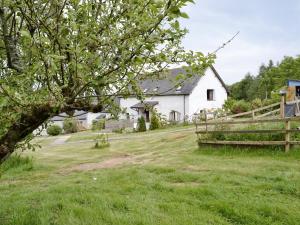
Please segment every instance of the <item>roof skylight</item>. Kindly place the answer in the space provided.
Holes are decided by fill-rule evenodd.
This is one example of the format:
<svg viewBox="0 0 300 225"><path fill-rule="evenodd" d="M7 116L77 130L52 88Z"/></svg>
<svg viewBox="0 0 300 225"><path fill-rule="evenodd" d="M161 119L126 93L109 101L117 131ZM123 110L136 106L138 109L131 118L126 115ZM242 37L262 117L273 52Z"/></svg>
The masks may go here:
<svg viewBox="0 0 300 225"><path fill-rule="evenodd" d="M180 91L182 88L182 86L178 86L176 89L176 91Z"/></svg>

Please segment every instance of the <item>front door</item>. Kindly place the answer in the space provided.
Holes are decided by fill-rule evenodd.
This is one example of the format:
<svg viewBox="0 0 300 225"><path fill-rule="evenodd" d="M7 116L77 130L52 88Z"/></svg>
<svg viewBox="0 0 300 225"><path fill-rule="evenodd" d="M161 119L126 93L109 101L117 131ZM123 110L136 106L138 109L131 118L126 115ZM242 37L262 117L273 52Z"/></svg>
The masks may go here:
<svg viewBox="0 0 300 225"><path fill-rule="evenodd" d="M150 114L149 110L144 110L144 113L146 122L150 122Z"/></svg>

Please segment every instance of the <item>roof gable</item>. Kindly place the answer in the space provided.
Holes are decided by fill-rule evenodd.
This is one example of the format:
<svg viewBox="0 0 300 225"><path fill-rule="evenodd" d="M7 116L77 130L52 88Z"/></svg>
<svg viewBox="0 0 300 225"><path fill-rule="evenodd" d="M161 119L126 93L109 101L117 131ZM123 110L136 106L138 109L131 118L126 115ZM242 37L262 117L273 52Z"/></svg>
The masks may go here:
<svg viewBox="0 0 300 225"><path fill-rule="evenodd" d="M227 86L217 71L214 67L215 66L210 66L211 69L215 75L222 85L226 91L229 96L229 90Z"/></svg>
<svg viewBox="0 0 300 225"><path fill-rule="evenodd" d="M187 73L185 69L181 68L178 68L174 69L170 69L163 78L164 79L149 79L141 81L140 86L141 90L143 91L145 95L158 95L162 96L173 95L187 95L191 94L191 93L197 85L200 79L201 79L201 75L197 74L195 74L192 76L183 80L178 81L176 78L178 75ZM228 90L224 82L213 66L210 66L211 69L224 88L225 88L228 94Z"/></svg>

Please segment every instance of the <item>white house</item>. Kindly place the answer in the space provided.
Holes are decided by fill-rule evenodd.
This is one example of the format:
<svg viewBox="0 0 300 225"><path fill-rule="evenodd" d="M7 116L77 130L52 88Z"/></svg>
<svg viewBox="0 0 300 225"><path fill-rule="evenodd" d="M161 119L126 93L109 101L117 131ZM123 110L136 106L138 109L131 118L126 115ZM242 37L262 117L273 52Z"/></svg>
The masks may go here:
<svg viewBox="0 0 300 225"><path fill-rule="evenodd" d="M161 114L169 121L174 121L178 122L192 119L194 115L205 109L210 110L221 108L228 96L228 91L225 84L213 66L210 66L202 76L194 75L180 82L176 81L176 77L180 74L184 74L186 73L184 69L180 68L168 70L163 79L153 80L150 79L141 81L140 86L146 97L143 103L134 96L126 98L121 97L115 99L116 103L123 109L125 109L125 114L120 115L120 119L126 120L127 119L136 119L141 116L145 117L148 127L151 116L151 108L155 108L157 112ZM89 129L91 128L93 120L98 120L101 118L110 118L110 113L104 111L100 113L93 113L82 111L75 111L73 118L78 121L82 128ZM68 117L67 113L63 113L50 119L50 121L62 127L64 119ZM134 127L136 127L136 123L134 123Z"/></svg>
<svg viewBox="0 0 300 225"><path fill-rule="evenodd" d="M104 118L108 118L110 115L107 113L102 112L98 113L94 113L83 111L75 111L74 115L71 117L78 121L79 124L81 128L85 129L89 129L93 126L92 125L93 120L98 120ZM62 113L50 119L50 123L51 122L57 125L59 125L62 129L63 127L63 123L66 118L70 118L69 117L66 113Z"/></svg>
<svg viewBox="0 0 300 225"><path fill-rule="evenodd" d="M144 101L142 102L133 96L126 98L120 98L120 107L126 109L127 114L125 116L128 118L136 118L144 115L146 122L149 122L151 115L151 110L148 109L152 107L165 116L168 121L176 121L191 120L194 114L196 114L205 109L210 110L221 108L228 96L228 91L224 82L213 66L212 66L206 70L205 74L201 76L195 75L183 81L176 85L175 79L180 74L186 73L184 69L180 68L176 69L170 69L164 79L154 80L145 80L140 83L140 86L146 97Z"/></svg>

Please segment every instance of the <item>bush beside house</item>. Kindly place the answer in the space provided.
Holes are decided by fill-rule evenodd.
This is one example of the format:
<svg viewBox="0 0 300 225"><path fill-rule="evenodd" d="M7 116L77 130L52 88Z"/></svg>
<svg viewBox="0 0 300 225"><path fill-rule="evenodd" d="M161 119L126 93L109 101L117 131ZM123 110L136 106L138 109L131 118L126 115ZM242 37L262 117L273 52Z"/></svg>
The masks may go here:
<svg viewBox="0 0 300 225"><path fill-rule="evenodd" d="M78 129L77 120L76 120L73 118L66 118L63 123L63 127L64 133L68 134L70 133L74 133L78 132Z"/></svg>
<svg viewBox="0 0 300 225"><path fill-rule="evenodd" d="M150 125L149 129L152 130L154 130L160 128L160 121L156 111L153 110L152 113L150 121Z"/></svg>
<svg viewBox="0 0 300 225"><path fill-rule="evenodd" d="M92 130L100 130L105 129L105 120L103 119L99 119L101 120L93 120L92 123Z"/></svg>
<svg viewBox="0 0 300 225"><path fill-rule="evenodd" d="M51 136L56 136L62 133L62 128L60 126L53 124L55 125L50 125L47 129L47 134Z"/></svg>
<svg viewBox="0 0 300 225"><path fill-rule="evenodd" d="M137 127L137 132L145 132L146 130L146 124L145 119L142 115L142 117L138 118Z"/></svg>
<svg viewBox="0 0 300 225"><path fill-rule="evenodd" d="M256 109L266 106L267 106L280 101L277 98L273 97L275 98L261 100L261 99L256 98L251 101L240 100L236 100L232 98L227 99L223 107L225 110L234 114L241 113Z"/></svg>

